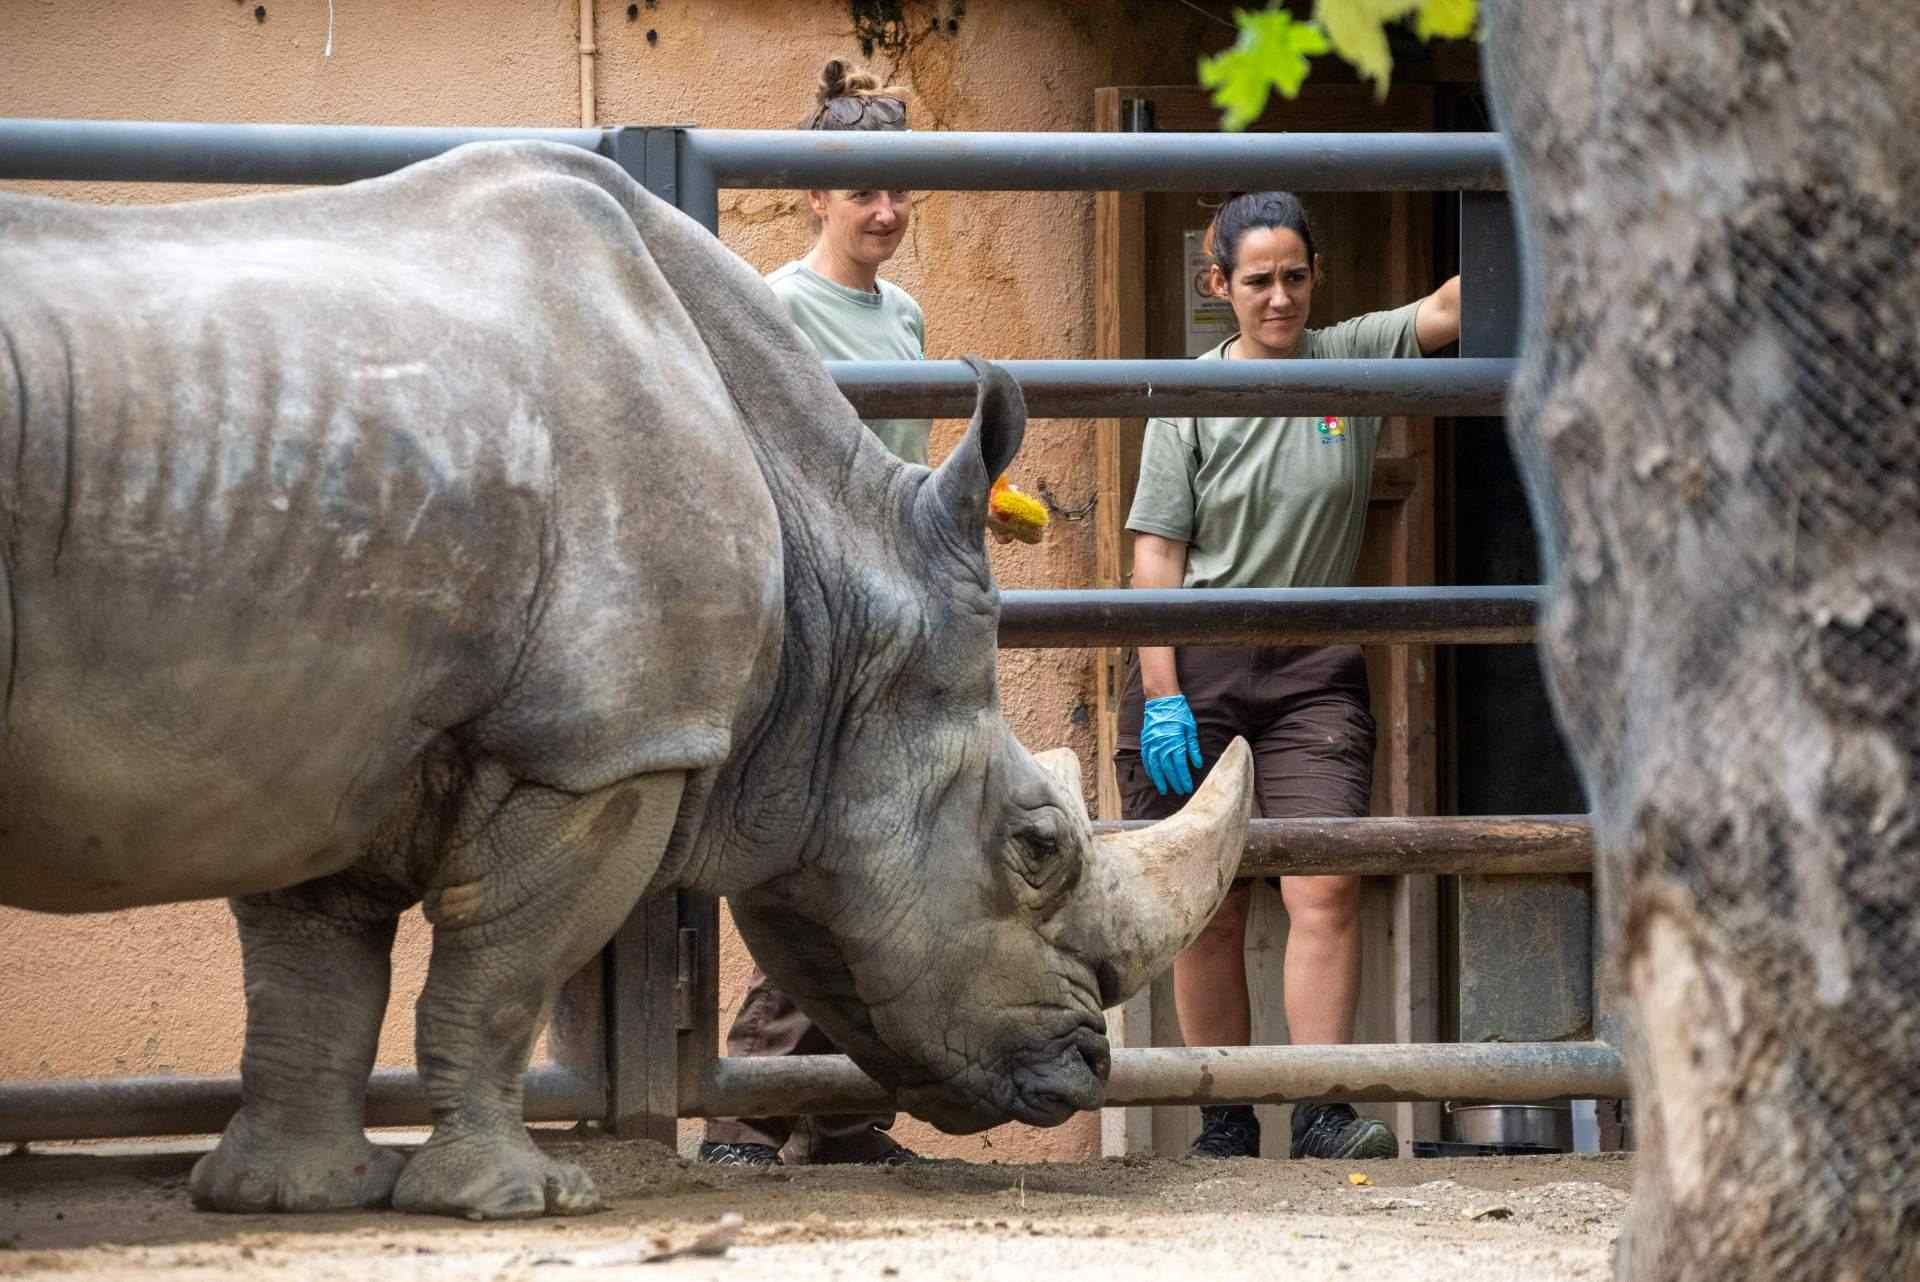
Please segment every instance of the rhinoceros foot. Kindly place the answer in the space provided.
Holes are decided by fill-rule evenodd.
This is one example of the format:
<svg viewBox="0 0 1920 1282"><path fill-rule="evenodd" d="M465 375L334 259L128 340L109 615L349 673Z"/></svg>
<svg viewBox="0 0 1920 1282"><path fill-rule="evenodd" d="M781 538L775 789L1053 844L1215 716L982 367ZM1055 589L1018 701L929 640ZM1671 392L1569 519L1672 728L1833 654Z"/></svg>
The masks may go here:
<svg viewBox="0 0 1920 1282"><path fill-rule="evenodd" d="M358 1133L329 1137L273 1137L271 1142L252 1134L243 1112L230 1124L217 1147L197 1161L189 1179L193 1204L204 1210L239 1213L276 1211L303 1212L386 1207L406 1160L400 1153L375 1146Z"/></svg>
<svg viewBox="0 0 1920 1282"><path fill-rule="evenodd" d="M458 1216L478 1220L588 1214L605 1208L590 1177L578 1166L548 1158L519 1130L505 1135L471 1135L447 1141L431 1140L411 1157L393 1190L392 1203L397 1211Z"/></svg>

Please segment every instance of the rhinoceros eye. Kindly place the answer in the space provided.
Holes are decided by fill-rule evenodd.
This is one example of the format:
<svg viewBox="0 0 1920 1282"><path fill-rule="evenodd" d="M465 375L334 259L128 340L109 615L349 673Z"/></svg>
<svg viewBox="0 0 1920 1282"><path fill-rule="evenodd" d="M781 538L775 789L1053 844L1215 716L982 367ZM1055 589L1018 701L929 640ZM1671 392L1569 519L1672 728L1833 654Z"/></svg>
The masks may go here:
<svg viewBox="0 0 1920 1282"><path fill-rule="evenodd" d="M1032 816L1012 833L1008 852L1010 865L1029 889L1048 899L1072 885L1074 862L1066 850L1060 817L1052 812L1042 812Z"/></svg>

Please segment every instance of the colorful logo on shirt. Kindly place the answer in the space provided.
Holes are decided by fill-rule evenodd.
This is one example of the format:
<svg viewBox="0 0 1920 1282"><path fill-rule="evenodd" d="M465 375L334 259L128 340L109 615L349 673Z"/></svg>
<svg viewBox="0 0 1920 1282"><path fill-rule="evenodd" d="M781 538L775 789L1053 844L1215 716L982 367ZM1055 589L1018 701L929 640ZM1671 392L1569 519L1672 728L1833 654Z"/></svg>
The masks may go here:
<svg viewBox="0 0 1920 1282"><path fill-rule="evenodd" d="M1317 425L1317 436L1322 443L1333 444L1344 438L1346 431L1344 420L1335 416L1323 416Z"/></svg>

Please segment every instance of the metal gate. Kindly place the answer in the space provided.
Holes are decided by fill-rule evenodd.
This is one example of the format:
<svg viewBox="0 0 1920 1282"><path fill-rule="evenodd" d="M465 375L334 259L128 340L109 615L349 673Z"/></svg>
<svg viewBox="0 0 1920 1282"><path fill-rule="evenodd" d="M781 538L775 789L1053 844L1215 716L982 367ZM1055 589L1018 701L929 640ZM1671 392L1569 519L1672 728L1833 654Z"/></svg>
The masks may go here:
<svg viewBox="0 0 1920 1282"><path fill-rule="evenodd" d="M721 188L859 188L884 173L889 183L920 190L1304 190L1460 192L1468 326L1482 285L1481 320L1510 338L1516 279L1498 134L823 133L679 128L465 129L0 120L0 179L327 184L378 176L471 141L533 137L609 156L649 189L716 232ZM743 1059L718 1056L717 905L710 897L685 894L642 902L593 966L568 984L548 1037L555 1056L526 1075L528 1121L597 1120L616 1134L674 1142L678 1117L853 1112L885 1107L890 1096L842 1055ZM1390 588L1380 589L1005 592L1001 647L1246 644L1496 644L1532 640L1538 588ZM1345 1099L1358 1101L1533 1100L1628 1095L1624 1063L1609 1043L1587 1042L1116 1049L1107 1106ZM1511 359L1471 357L1440 361L1002 361L1023 388L1031 417L1285 413L1500 415ZM1529 874L1591 871L1591 831L1582 816L1254 820L1241 870L1247 874ZM0 1082L0 1141L219 1131L241 1102L235 1076ZM827 363L838 385L862 416L966 416L973 406L973 376L960 361ZM376 1070L366 1099L368 1125L422 1124L432 1120L414 1070Z"/></svg>

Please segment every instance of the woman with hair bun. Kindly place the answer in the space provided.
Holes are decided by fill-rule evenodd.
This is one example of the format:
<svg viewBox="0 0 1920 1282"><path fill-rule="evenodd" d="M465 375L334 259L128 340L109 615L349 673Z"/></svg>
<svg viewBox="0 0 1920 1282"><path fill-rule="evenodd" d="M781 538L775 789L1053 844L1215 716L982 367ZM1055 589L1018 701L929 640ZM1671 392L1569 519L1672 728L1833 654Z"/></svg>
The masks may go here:
<svg viewBox="0 0 1920 1282"><path fill-rule="evenodd" d="M1335 416L1150 419L1128 528L1135 533L1132 585L1137 588L1263 588L1347 586L1357 561L1364 532L1380 418ZM1375 731L1363 658L1357 646L1325 647L1142 647L1130 665L1114 759L1127 819L1159 819L1175 812L1233 738L1243 735L1254 748L1257 812L1268 818L1365 816L1369 810ZM1197 359L1230 360L1418 357L1454 343L1459 336L1459 278L1414 302L1319 329L1307 328L1313 294L1324 272L1305 210L1289 192L1238 193L1217 211L1209 231L1209 286L1232 304L1239 332ZM1280 888L1289 916L1283 999L1294 1044L1351 1042L1360 982L1358 877L1281 877ZM1175 961L1174 986L1182 1036L1188 1046L1248 1045L1251 1021L1244 952L1250 881L1238 881L1203 934ZM1289 1155L1339 1159L1397 1156L1398 1141L1384 1123L1360 1118L1348 1103L1296 1105ZM1259 1156L1259 1126L1251 1106L1205 1107L1192 1156Z"/></svg>
<svg viewBox="0 0 1920 1282"><path fill-rule="evenodd" d="M806 255L771 272L766 280L823 360L923 360L926 326L920 305L904 290L879 277L879 269L895 255L909 227L914 194L907 190L874 188L848 191L811 190L804 193L816 238ZM816 90L816 106L803 124L807 129L835 131L890 131L907 129L907 91L885 86L873 74L836 59L825 62ZM895 455L910 463L927 464L930 421L926 419L867 420L867 425Z"/></svg>
<svg viewBox="0 0 1920 1282"><path fill-rule="evenodd" d="M897 250L909 225L913 194L903 189L805 192L816 241L805 256L776 269L765 278L821 359L923 360L925 327L921 308L909 294L877 274ZM783 1147L809 1163L903 1163L918 1157L887 1134L896 1115L872 1115L711 1119L698 1153L701 1161L725 1165L781 1165ZM727 1054L737 1056L839 1053L839 1048L755 965L740 1010L727 1035ZM836 131L906 130L908 94L837 58L824 63L816 90L815 107L800 127ZM926 465L931 421L926 419L866 420L866 425L895 455L910 463Z"/></svg>

